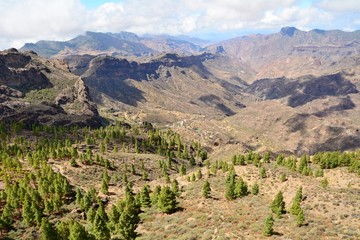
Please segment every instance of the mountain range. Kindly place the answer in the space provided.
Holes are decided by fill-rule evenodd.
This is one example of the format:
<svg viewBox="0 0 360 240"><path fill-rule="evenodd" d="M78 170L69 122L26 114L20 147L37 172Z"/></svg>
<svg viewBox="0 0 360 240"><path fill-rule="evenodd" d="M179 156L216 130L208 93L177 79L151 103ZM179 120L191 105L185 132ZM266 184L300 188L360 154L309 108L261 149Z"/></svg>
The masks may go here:
<svg viewBox="0 0 360 240"><path fill-rule="evenodd" d="M47 108L58 109L70 125L76 119L82 119L96 125L104 121L100 116L109 119L123 118L138 121L149 121L163 127L168 127L182 133L190 139L197 139L211 151L229 151L241 149L278 152L311 153L321 150L348 150L360 147L359 98L358 90L360 86L360 31L351 32L318 30L302 31L293 27L284 27L278 33L251 35L213 43L191 38L162 35L140 37L135 34L126 32L114 33L99 33L89 32L68 41L41 41L24 45L19 52L12 50L2 52L0 60L1 73L3 118L13 119L16 114L41 102ZM49 123L54 122L54 118L42 117L47 119L39 122ZM82 112L88 112L86 120ZM73 109L80 106L81 111Z"/></svg>

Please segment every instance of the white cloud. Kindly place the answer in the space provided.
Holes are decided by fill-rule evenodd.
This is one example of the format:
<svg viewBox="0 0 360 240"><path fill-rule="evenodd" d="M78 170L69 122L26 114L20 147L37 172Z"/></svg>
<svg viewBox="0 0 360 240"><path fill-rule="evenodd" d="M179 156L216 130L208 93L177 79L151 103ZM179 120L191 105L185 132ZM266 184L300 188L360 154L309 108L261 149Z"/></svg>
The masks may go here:
<svg viewBox="0 0 360 240"><path fill-rule="evenodd" d="M325 10L329 10L335 12L357 12L357 14L360 10L360 4L358 0L323 0L318 3L318 5L319 7Z"/></svg>
<svg viewBox="0 0 360 240"><path fill-rule="evenodd" d="M1 0L0 13L1 18L0 27L0 37L9 39L13 42L21 43L21 40L34 39L52 39L65 38L71 35L81 32L84 24L84 16L86 15L86 11L83 5L81 5L79 0L63 0L59 1L39 0L19 0L15 1L9 0Z"/></svg>
<svg viewBox="0 0 360 240"><path fill-rule="evenodd" d="M200 32L224 32L229 33L243 30L256 29L260 31L267 29L276 30L284 26L295 26L303 29L320 28L329 29L333 28L346 29L355 29L359 27L358 17L356 13L360 10L360 5L357 0L321 0L314 4L301 6L301 0L167 0L126 0L118 2L109 2L97 8L90 10L85 8L79 0L0 0L0 7L1 20L0 25L0 48L6 48L11 46L20 47L24 42L48 39L64 40L80 34L87 30L109 32L130 31L140 34L148 33L157 34L186 34Z"/></svg>

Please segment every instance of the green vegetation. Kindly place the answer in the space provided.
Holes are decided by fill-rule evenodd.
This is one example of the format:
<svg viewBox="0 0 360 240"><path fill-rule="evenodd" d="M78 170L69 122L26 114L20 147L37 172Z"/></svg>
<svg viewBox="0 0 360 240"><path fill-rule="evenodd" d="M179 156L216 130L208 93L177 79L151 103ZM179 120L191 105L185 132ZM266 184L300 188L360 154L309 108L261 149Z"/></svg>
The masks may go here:
<svg viewBox="0 0 360 240"><path fill-rule="evenodd" d="M240 227L236 231L246 231L268 236L273 234L274 221L272 215L266 217L269 210L269 200L279 191L270 205L272 213L280 218L286 213L283 192L286 198L290 190L277 187L288 177L287 184L297 177L315 181L319 190L332 192L336 183L326 171L327 178L315 179L324 175L323 168L347 167L351 171L357 173L360 152L346 153L322 153L314 156L288 157L279 154L273 161L268 152L264 155L252 152L245 154L234 155L229 161L210 158L204 162L206 155L200 144L194 142L186 143L177 133L167 130L160 130L147 123L133 126L121 122L98 129L37 126L26 126L20 123L10 125L0 124L0 177L0 237L7 239L28 239L31 235L36 239L126 239L145 238L148 225L158 217L163 221L170 219L175 225L165 224L169 230L181 235L184 229L170 230L176 226L189 225L189 230L197 226L210 229L221 222L228 222ZM319 207L311 205L311 201L303 201L303 188L299 187L289 209L290 215L279 220L282 224L289 222L300 227L298 231L309 228L304 216L314 218L309 212L314 208L319 211ZM177 217L188 214L187 210L201 215L201 217L187 215L186 222ZM254 222L247 221L248 211L252 211ZM265 227L261 223L257 225L257 220L266 218ZM200 204L195 204L201 196L207 200ZM163 226L155 230L159 232L165 230ZM213 216L209 223L205 223L209 216ZM325 204L321 209L327 210ZM208 173L203 175L204 169ZM319 188L319 181L323 188ZM329 163L338 162L334 165Z"/></svg>

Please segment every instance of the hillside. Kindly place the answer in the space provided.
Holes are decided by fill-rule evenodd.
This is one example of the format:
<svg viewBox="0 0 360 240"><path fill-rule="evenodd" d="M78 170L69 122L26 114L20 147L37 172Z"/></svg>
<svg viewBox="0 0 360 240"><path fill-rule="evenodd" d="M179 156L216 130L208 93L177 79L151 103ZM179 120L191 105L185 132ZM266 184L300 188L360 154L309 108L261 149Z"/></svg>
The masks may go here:
<svg viewBox="0 0 360 240"><path fill-rule="evenodd" d="M256 73L253 80L264 78L289 77L293 78L305 75L311 75L320 76L326 74L331 74L341 70L351 68L359 65L360 39L360 31L348 32L337 30L327 31L316 29L307 32L291 27L284 27L278 33L268 34L260 34L240 37L224 41L208 47L204 51L217 52L220 50L224 54L239 60L249 65Z"/></svg>
<svg viewBox="0 0 360 240"><path fill-rule="evenodd" d="M0 67L1 71L0 76L0 113L1 111L0 121L9 123L16 122L28 125L37 124L69 126L74 125L100 127L101 120L97 110L89 95L88 88L81 78L69 72L67 66L61 61L56 60L52 61L46 60L37 56L35 52L19 53L15 48L9 50L0 52Z"/></svg>
<svg viewBox="0 0 360 240"><path fill-rule="evenodd" d="M336 152L318 153L311 157L305 155L298 159L294 157L281 155L275 156L250 152L237 154L220 159L214 154L207 160L207 154L197 142L186 142L174 131L156 129L149 122L142 125L119 122L110 126L93 130L86 128L47 127L35 126L31 132L19 124L1 125L0 132L4 140L0 150L3 160L0 165L3 177L0 181L1 237L7 239L110 239L110 236L116 239L214 239L263 239L265 234L273 235L272 239L285 238L313 239L314 234L320 238L338 238L355 239L359 238L358 215L360 163L359 152L344 153ZM284 209L277 211L272 202L280 190L283 196ZM266 231L265 219L272 213L274 224ZM211 185L205 196L203 188L206 181ZM303 218L298 217L301 210Z"/></svg>

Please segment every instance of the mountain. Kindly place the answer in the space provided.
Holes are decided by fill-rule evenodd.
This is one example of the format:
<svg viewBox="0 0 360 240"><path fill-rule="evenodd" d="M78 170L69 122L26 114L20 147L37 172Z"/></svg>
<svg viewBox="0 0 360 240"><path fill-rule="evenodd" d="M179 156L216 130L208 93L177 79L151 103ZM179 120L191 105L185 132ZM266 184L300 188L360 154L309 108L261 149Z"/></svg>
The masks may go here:
<svg viewBox="0 0 360 240"><path fill-rule="evenodd" d="M205 42L198 39L174 37L165 35L149 35L146 37L140 37L133 33L128 32L112 33L86 32L85 34L76 37L68 41L61 42L57 41L40 41L36 43L26 43L19 51L35 51L40 55L46 57L53 57L53 58L79 54L104 54L116 56L147 56L163 52L194 53L199 51L203 48L193 42L196 42L203 44Z"/></svg>
<svg viewBox="0 0 360 240"><path fill-rule="evenodd" d="M128 61L127 59L123 59L106 56L69 56L63 60L70 66L70 70L82 77L87 85L97 93L101 93L115 100L125 104L145 110L157 108L194 114L202 114L211 116L220 115L235 115L236 109L244 107L242 102L243 97L240 90L245 85L240 81L235 81L232 83L223 80L213 75L206 64L216 59L217 56L210 54L205 54L187 56L183 56L169 53L154 57L144 62Z"/></svg>
<svg viewBox="0 0 360 240"><path fill-rule="evenodd" d="M222 53L244 62L250 66L256 73L252 79L283 77L298 77L309 74L319 76L325 74L329 74L359 65L360 60L359 56L360 48L360 31L346 32L337 30L327 31L315 29L307 32L299 30L293 27L286 27L281 29L278 33L264 35L260 34L240 37L224 41L208 47L204 50L213 53L221 51Z"/></svg>
<svg viewBox="0 0 360 240"><path fill-rule="evenodd" d="M102 122L95 105L90 99L88 89L81 78L69 72L67 67L62 61L54 60L50 61L39 57L34 52L20 53L14 48L9 50L0 52L0 120L4 122L21 122L28 126L40 124L48 125L71 126L85 126L98 127Z"/></svg>
<svg viewBox="0 0 360 240"><path fill-rule="evenodd" d="M360 31L351 32L314 30L302 31L292 27L284 27L277 33L264 35L258 34L226 40L203 48L192 42L169 36L148 36L140 37L130 33L88 33L68 42L80 42L67 52L61 49L55 56L61 57L71 72L81 78L89 88L90 97L95 101L104 116L115 119L120 116L126 119L136 119L140 121L148 121L171 128L191 138L197 139L214 151L225 147L277 152L285 151L298 154L315 152L321 150L352 150L360 147L359 125L357 121L360 103L358 93L360 88L359 75ZM123 49L130 56L119 56L120 43L125 41L133 47Z"/></svg>

